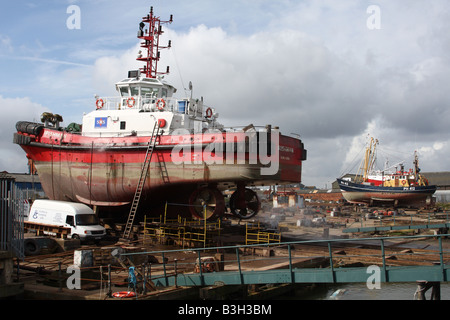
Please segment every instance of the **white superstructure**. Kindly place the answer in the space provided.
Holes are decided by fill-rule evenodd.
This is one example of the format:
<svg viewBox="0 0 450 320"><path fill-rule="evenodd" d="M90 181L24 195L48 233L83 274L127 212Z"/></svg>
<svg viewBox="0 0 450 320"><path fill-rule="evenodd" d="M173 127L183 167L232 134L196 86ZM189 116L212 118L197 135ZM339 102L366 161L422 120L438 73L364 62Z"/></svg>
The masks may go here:
<svg viewBox="0 0 450 320"><path fill-rule="evenodd" d="M214 109L204 105L202 99L195 99L189 98L179 99L172 97L177 89L158 78L148 78L136 71L130 71L129 77L117 83L116 88L120 96L110 98L96 97L95 104L95 110L83 116L82 134L85 136L104 137L130 136L137 135L151 135L154 124L158 120L161 129L168 135L177 129L184 129L192 133L200 133L207 129L220 129L224 128L216 120L218 116Z"/></svg>

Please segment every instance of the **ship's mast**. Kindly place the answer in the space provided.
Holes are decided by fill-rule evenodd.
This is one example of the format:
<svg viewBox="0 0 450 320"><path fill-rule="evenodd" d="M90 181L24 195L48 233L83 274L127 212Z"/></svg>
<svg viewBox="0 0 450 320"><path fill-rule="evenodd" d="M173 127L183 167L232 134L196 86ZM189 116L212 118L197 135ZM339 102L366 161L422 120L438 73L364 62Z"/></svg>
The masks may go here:
<svg viewBox="0 0 450 320"><path fill-rule="evenodd" d="M361 172L361 175L364 182L367 181L369 172L373 169L374 163L376 159L376 147L378 143L378 140L371 137L370 140L369 145L366 149L365 156L362 163L359 171L356 177L357 179L359 175L359 172Z"/></svg>
<svg viewBox="0 0 450 320"><path fill-rule="evenodd" d="M163 21L158 17L154 16L153 11L153 7L150 7L150 13L145 17L143 17L139 25L138 38L142 40L141 45L147 52L147 56L144 56L140 53L137 59L138 61L142 61L146 63L144 67L139 69L148 78L155 78L159 75L169 73L169 68L168 66L166 72L158 72L157 69L158 62L160 58L160 49L171 48L171 43L170 39L167 46L159 46L159 36L163 33L162 28L162 24L169 24L173 22L173 15L170 15L170 19L167 21Z"/></svg>

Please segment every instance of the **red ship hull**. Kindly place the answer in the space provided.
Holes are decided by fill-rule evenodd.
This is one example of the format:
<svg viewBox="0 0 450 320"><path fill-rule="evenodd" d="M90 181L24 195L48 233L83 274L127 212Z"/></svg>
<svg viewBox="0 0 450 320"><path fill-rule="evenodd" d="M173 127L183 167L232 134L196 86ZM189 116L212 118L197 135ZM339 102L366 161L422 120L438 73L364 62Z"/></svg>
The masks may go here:
<svg viewBox="0 0 450 320"><path fill-rule="evenodd" d="M150 136L141 136L109 138L88 137L43 127L37 124L28 125L42 127L39 133L32 130L19 131L15 135L15 142L21 146L35 165L44 190L49 199L82 202L90 205L105 206L118 206L130 203L133 199L140 176ZM152 192L163 189L170 194L170 189L184 188L193 192L204 186L210 189L218 197L216 201L220 208L224 206L217 192L240 185L264 185L294 183L300 183L301 177L302 161L306 159L306 152L300 139L279 135L279 145L272 147L271 164L276 170L269 175L263 174L261 169L268 168L267 160L263 165L259 153L251 150L248 140L248 134L240 131L229 136L225 133L218 133L195 135L165 135L159 136L146 178L143 194L152 199ZM210 145L216 142L216 148L211 151ZM214 161L207 161L210 156L214 156ZM217 150L222 144L223 152ZM173 161L174 156L179 157L178 161ZM217 144L218 139L222 139L220 144Z"/></svg>

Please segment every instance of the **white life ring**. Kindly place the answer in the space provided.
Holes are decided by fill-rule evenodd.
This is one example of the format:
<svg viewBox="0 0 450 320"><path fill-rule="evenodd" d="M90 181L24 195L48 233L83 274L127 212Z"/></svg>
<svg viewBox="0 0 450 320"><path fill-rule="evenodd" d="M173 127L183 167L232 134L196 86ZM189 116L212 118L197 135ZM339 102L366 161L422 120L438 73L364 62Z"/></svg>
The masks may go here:
<svg viewBox="0 0 450 320"><path fill-rule="evenodd" d="M158 110L162 110L164 109L166 104L164 99L160 98L159 100L158 98L157 104L157 108Z"/></svg>
<svg viewBox="0 0 450 320"><path fill-rule="evenodd" d="M104 104L104 101L101 99L97 99L96 102L96 106L97 110L103 108Z"/></svg>
<svg viewBox="0 0 450 320"><path fill-rule="evenodd" d="M205 114L207 118L211 118L213 114L212 110L211 108L207 108L206 112L205 113Z"/></svg>
<svg viewBox="0 0 450 320"><path fill-rule="evenodd" d="M113 297L120 298L125 298L134 297L137 295L134 292L130 291L122 291L118 292L114 292L112 295Z"/></svg>
<svg viewBox="0 0 450 320"><path fill-rule="evenodd" d="M127 106L130 108L134 107L135 103L135 101L134 97L131 97L127 99Z"/></svg>

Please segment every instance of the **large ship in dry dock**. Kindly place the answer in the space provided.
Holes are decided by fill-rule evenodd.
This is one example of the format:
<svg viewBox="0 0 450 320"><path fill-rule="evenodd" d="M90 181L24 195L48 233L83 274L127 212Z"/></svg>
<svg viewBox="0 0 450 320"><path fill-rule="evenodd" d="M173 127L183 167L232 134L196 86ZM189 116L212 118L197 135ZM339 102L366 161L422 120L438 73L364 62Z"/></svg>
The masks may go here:
<svg viewBox="0 0 450 320"><path fill-rule="evenodd" d="M119 97L96 97L93 111L83 116L82 125L71 124L64 128L60 125L62 116L43 113L42 123L21 121L16 124L15 143L21 146L35 166L44 190L50 199L80 202L101 207L131 205L137 193L153 203L171 201L185 204L192 216L199 218L205 217L202 205L207 207L206 218L211 219L222 215L226 211L223 190L236 188L229 202L231 212L241 218L249 218L258 212L260 204L257 194L246 186L297 183L301 181L302 161L306 160L306 151L301 140L280 134L279 129L270 125L260 128L251 125L238 130L225 129L218 121L218 112L203 103L203 99L175 98L176 89L161 78L162 73L157 71L157 65L160 58L160 49L169 48L171 43L164 47L159 42L163 24L172 23L172 17L167 22L154 15L152 8L139 25L138 35L143 49L136 60L146 63L142 68L129 72L128 77L115 84Z"/></svg>
<svg viewBox="0 0 450 320"><path fill-rule="evenodd" d="M381 170L375 171L373 167L376 156L376 148L378 144L378 140L371 138L369 144L366 149L365 156L360 169L361 175L357 175L354 181L343 178L338 178L337 181L340 187L343 196L348 202L358 204L367 204L371 205L378 204L404 205L411 206L431 203L431 196L435 193L437 186L433 185L429 185L428 180L420 173L419 162L416 153L414 160L414 169L405 170L403 163L399 164L400 168L397 168L393 171Z"/></svg>

